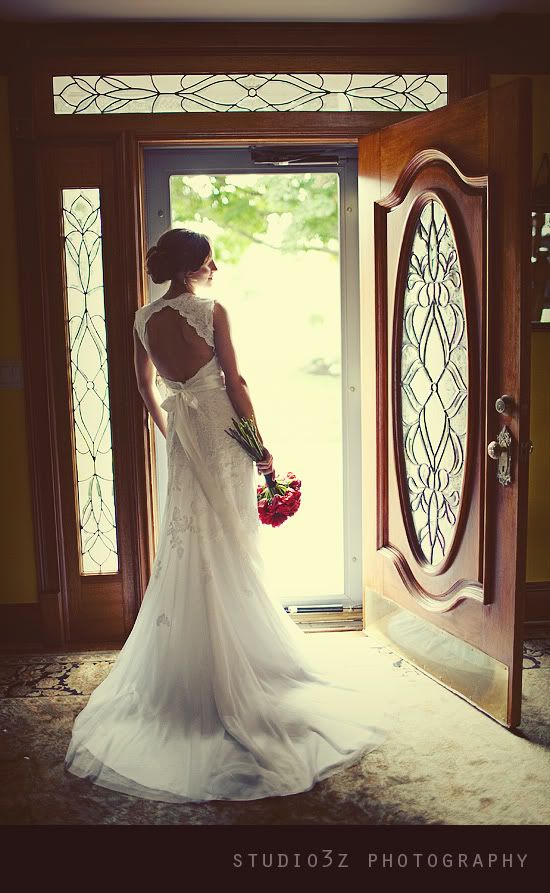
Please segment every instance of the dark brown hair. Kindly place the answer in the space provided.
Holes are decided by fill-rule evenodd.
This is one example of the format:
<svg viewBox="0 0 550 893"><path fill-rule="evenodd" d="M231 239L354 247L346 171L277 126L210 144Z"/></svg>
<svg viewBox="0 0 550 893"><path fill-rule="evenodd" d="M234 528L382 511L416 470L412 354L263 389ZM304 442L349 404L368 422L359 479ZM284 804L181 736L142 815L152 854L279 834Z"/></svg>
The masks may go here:
<svg viewBox="0 0 550 893"><path fill-rule="evenodd" d="M175 278L176 274L182 272L186 273L198 270L211 252L211 245L206 236L193 231L181 228L174 228L163 233L156 244L149 249L146 256L146 267L148 274L156 285Z"/></svg>

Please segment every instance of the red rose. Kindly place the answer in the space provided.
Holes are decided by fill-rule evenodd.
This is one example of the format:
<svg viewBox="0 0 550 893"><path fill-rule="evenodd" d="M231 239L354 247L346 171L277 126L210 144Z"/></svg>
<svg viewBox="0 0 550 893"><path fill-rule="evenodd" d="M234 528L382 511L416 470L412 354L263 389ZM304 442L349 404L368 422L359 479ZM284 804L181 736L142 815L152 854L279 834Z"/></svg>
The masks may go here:
<svg viewBox="0 0 550 893"><path fill-rule="evenodd" d="M275 481L279 488L279 492L272 494L266 484L257 486L257 500L259 517L262 523L275 527L279 526L288 518L296 513L300 505L301 494L300 490L301 482L293 472L288 472L284 478L277 478Z"/></svg>
<svg viewBox="0 0 550 893"><path fill-rule="evenodd" d="M287 495L285 497L285 503L288 505L294 505L300 502L301 496L300 492L293 490L289 490Z"/></svg>
<svg viewBox="0 0 550 893"><path fill-rule="evenodd" d="M286 515L282 515L278 514L274 516L272 516L271 522L272 526L276 527L281 525L286 519Z"/></svg>

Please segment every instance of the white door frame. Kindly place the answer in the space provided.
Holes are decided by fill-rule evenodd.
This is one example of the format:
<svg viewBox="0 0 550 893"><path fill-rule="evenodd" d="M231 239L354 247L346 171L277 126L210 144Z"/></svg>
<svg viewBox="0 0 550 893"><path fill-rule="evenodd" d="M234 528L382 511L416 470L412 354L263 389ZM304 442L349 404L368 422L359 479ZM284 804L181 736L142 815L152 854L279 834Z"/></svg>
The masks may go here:
<svg viewBox="0 0 550 893"><path fill-rule="evenodd" d="M291 146L293 155L305 152L327 155L327 160L298 164L254 163L249 146L235 145L216 145L153 147L144 147L145 216L148 248L171 225L169 176L174 174L213 173L291 173L295 170L337 172L339 176L341 309L343 487L344 509L344 592L312 599L301 599L301 603L319 605L342 604L344 608L362 607L362 525L360 346L357 144L326 145L320 141L318 145ZM162 516L166 483L166 460L162 436L155 427L155 441L158 517ZM166 290L149 282L149 299L154 300ZM287 604L295 604L295 600L289 598ZM264 151L270 147L261 144Z"/></svg>

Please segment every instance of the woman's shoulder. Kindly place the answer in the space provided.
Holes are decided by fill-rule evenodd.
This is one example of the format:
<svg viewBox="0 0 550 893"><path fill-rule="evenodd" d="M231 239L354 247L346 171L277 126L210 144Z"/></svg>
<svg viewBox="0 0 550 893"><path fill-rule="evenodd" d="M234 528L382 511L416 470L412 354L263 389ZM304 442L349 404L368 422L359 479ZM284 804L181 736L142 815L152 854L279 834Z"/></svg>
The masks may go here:
<svg viewBox="0 0 550 893"><path fill-rule="evenodd" d="M134 329L139 337L144 346L146 346L145 334L147 325L149 320L160 307L161 298L143 305L135 310L134 321Z"/></svg>
<svg viewBox="0 0 550 893"><path fill-rule="evenodd" d="M139 307L137 309L135 312L135 319L137 319L148 315L156 309L156 307L159 303L160 299L150 302Z"/></svg>
<svg viewBox="0 0 550 893"><path fill-rule="evenodd" d="M219 303L217 299L209 296L202 297L195 297L191 300L189 295L182 295L172 299L159 298L141 306L135 312L134 320L137 326L142 325L155 313L165 308L170 308L189 318L195 316L201 317L206 316L212 318L216 312L216 308L219 304L222 313L224 309Z"/></svg>
<svg viewBox="0 0 550 893"><path fill-rule="evenodd" d="M220 301L216 298L212 298L213 306L213 314L215 318L227 318L227 311L225 301Z"/></svg>
<svg viewBox="0 0 550 893"><path fill-rule="evenodd" d="M134 320L136 327L143 326L148 322L149 318L157 312L167 308L178 310L177 302L172 300L169 301L163 298L159 298L139 307L135 312Z"/></svg>

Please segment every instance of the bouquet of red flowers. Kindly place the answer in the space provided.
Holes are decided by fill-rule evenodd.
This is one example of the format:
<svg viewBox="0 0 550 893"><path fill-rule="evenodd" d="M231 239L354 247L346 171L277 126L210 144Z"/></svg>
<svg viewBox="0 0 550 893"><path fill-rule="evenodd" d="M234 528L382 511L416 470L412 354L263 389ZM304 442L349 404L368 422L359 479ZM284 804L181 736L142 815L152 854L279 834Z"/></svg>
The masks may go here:
<svg viewBox="0 0 550 893"><path fill-rule="evenodd" d="M284 478L275 479L273 490L269 485L264 487L259 485L257 489L258 510L260 519L263 523L276 527L281 524L299 509L301 497L301 482L292 472L288 472Z"/></svg>
<svg viewBox="0 0 550 893"><path fill-rule="evenodd" d="M257 492L258 511L261 522L275 527L281 524L298 510L301 498L301 481L291 471L283 478L277 478L272 474L265 475L266 486L258 485ZM224 429L227 434L237 441L247 454L257 462L265 458L269 453L261 442L256 426L254 418L242 419L238 421L232 418L234 428Z"/></svg>

